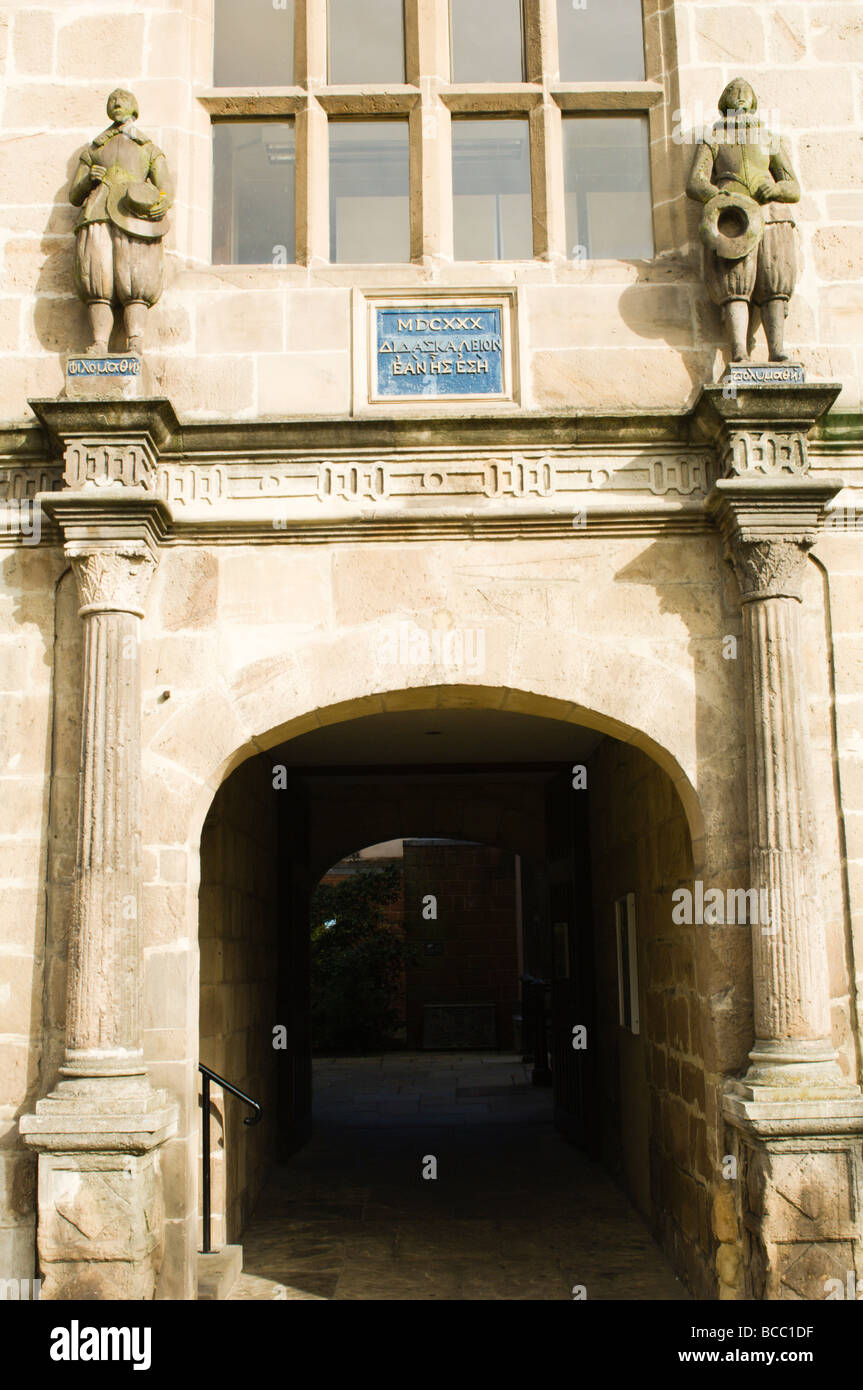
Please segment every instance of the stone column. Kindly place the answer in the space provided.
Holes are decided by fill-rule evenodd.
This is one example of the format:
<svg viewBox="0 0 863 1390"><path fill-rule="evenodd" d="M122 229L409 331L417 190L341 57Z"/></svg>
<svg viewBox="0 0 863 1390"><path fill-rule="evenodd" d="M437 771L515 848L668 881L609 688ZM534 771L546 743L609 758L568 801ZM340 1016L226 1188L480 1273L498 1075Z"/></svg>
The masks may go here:
<svg viewBox="0 0 863 1390"><path fill-rule="evenodd" d="M176 1130L176 1105L150 1086L143 1057L140 1012L142 981L141 735L139 632L147 594L171 512L154 494L155 462L151 437L66 440L67 491L42 496L42 505L61 529L78 588L84 637L80 779L74 895L70 926L65 1054L57 1086L20 1125L23 1137L38 1153L38 1246L44 1298L152 1299L161 1256L161 1214L158 1149Z"/></svg>
<svg viewBox="0 0 863 1390"><path fill-rule="evenodd" d="M790 486L765 479L719 480L711 505L740 584L743 616L751 883L769 909L769 923L759 922L753 932L753 976L756 1036L746 1080L765 1100L770 1089L842 1083L832 1042L825 931L820 901L806 703L802 675L799 616L807 553L816 538L819 515L837 489L834 481L800 480Z"/></svg>
<svg viewBox="0 0 863 1390"><path fill-rule="evenodd" d="M861 1090L842 1076L832 1039L826 935L820 897L808 720L801 653L800 616L808 552L816 540L825 506L841 487L841 480L810 476L807 431L838 393L834 386L801 385L722 392L708 387L696 415L713 430L722 472L707 501L740 584L743 617L751 880L748 884L769 907L769 920L752 926L755 1039L746 1076L727 1085L723 1113L736 1134L747 1297L761 1298L826 1298L829 1281L863 1269L863 1253L856 1213L862 1195L860 1135L863 1130Z"/></svg>

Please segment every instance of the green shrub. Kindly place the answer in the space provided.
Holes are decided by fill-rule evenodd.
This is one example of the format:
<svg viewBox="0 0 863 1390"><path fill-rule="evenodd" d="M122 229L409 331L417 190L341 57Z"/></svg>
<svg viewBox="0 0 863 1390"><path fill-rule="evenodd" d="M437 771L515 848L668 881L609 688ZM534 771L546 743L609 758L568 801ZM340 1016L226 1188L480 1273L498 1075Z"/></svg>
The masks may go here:
<svg viewBox="0 0 863 1390"><path fill-rule="evenodd" d="M383 920L385 907L398 899L401 872L394 866L355 873L336 883L318 885L311 902L311 1015L313 1046L318 1050L379 1048L391 1036L401 1021L393 1003L409 951L401 928Z"/></svg>

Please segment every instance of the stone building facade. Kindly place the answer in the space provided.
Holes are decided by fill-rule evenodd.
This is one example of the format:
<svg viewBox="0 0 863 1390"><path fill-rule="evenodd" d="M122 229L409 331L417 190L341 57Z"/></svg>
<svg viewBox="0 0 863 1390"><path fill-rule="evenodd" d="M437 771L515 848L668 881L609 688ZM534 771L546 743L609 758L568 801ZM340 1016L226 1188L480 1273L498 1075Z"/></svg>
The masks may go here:
<svg viewBox="0 0 863 1390"><path fill-rule="evenodd" d="M583 1020L594 1043L556 1100L572 1135L609 1161L698 1298L821 1299L828 1279L863 1279L861 1047L863 1043L863 642L861 635L863 252L863 4L845 0L586 0L523 0L519 73L489 77L446 0L386 1L401 70L344 73L336 0L246 1L240 30L224 0L4 0L0 8L0 497L0 818L0 1275L43 1278L42 1297L194 1299L201 1191L198 1061L233 1079L259 1075L273 1119L244 1154L242 1125L225 1129L227 1237L240 1238L251 1174L304 1139L310 1116L304 902L325 868L362 846L406 835L474 839L520 855L525 969L552 980L554 1048ZM684 196L694 141L727 81L742 74L788 142L804 194L795 214L802 267L786 330L795 371L766 384L726 376L725 330L703 284L698 210ZM68 186L118 83L136 94L141 126L166 154L177 190L165 243L166 290L148 314L141 374L93 388L85 368L86 314L74 291L75 219ZM466 361L492 363L415 390L417 352L387 347L389 325L421 320L424 333L467 333ZM770 910L755 922L698 916L706 894L752 894ZM491 141L511 183L485 184ZM270 1057L273 1025L286 1026L290 1047ZM601 27L602 5L615 12L615 43Z"/></svg>

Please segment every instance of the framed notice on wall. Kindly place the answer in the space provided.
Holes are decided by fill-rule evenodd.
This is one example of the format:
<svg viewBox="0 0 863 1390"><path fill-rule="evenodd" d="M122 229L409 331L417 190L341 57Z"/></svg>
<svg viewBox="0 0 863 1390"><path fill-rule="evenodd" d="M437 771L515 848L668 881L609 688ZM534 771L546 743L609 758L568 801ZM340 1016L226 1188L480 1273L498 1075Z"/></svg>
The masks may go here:
<svg viewBox="0 0 863 1390"><path fill-rule="evenodd" d="M355 357L355 379L358 389L357 407L385 405L424 407L432 402L454 407L470 402L496 404L515 403L514 292L467 295L433 290L418 296L400 294L362 295L355 323L355 346L362 349Z"/></svg>
<svg viewBox="0 0 863 1390"><path fill-rule="evenodd" d="M630 893L615 902L618 977L619 1019L620 1025L636 1035L640 1032L640 1019L639 1015L635 895Z"/></svg>

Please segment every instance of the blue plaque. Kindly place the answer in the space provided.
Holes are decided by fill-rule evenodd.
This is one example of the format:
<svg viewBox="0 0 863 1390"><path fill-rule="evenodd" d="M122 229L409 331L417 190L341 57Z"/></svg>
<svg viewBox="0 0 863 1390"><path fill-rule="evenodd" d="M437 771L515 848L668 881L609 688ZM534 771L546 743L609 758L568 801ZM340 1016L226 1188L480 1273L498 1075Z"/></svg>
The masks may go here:
<svg viewBox="0 0 863 1390"><path fill-rule="evenodd" d="M107 378L114 379L141 376L141 359L136 355L116 355L68 356L66 367L67 377Z"/></svg>
<svg viewBox="0 0 863 1390"><path fill-rule="evenodd" d="M477 307L429 305L401 307L376 307L375 337L374 341L376 396L386 398L458 397L500 397L504 395L502 311L500 306Z"/></svg>

